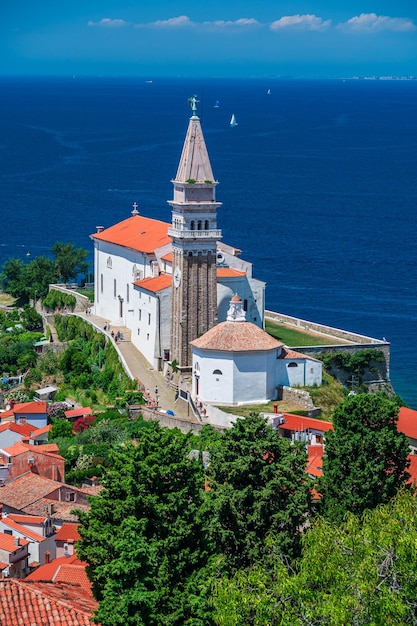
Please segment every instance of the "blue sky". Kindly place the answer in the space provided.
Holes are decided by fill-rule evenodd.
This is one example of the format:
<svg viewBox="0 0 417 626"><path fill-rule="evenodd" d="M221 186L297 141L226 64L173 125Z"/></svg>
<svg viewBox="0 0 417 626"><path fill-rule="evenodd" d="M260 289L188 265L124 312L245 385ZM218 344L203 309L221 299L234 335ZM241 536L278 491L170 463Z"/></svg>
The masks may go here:
<svg viewBox="0 0 417 626"><path fill-rule="evenodd" d="M151 77L164 76L217 76L244 77L289 75L311 77L367 75L417 75L417 0L319 0L315 1L243 0L108 0L2 0L0 10L0 75L131 75Z"/></svg>

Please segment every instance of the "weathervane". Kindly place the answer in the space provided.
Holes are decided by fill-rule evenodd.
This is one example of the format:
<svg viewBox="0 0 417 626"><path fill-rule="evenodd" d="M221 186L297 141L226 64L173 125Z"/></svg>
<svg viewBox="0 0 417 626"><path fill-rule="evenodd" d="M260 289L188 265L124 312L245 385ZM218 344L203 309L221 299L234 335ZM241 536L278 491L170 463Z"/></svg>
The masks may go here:
<svg viewBox="0 0 417 626"><path fill-rule="evenodd" d="M191 108L193 113L193 117L196 116L197 108L197 104L199 101L196 95L192 96L193 97L188 98L188 103Z"/></svg>

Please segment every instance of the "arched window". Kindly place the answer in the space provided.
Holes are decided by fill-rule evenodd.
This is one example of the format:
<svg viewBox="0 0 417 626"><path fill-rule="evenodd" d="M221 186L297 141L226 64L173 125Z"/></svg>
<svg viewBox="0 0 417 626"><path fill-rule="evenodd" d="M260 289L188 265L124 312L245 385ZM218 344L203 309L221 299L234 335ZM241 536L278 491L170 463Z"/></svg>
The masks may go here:
<svg viewBox="0 0 417 626"><path fill-rule="evenodd" d="M298 364L294 362L291 362L288 364L288 368L294 368L298 367Z"/></svg>
<svg viewBox="0 0 417 626"><path fill-rule="evenodd" d="M204 227L205 230L209 230L209 220L205 220Z"/></svg>
<svg viewBox="0 0 417 626"><path fill-rule="evenodd" d="M109 256L107 260L107 267L111 269L112 267L112 260L110 256Z"/></svg>
<svg viewBox="0 0 417 626"><path fill-rule="evenodd" d="M190 223L190 230L194 230L195 228L195 222L193 219Z"/></svg>
<svg viewBox="0 0 417 626"><path fill-rule="evenodd" d="M219 369L215 369L213 372L213 375L222 375L222 373Z"/></svg>
<svg viewBox="0 0 417 626"><path fill-rule="evenodd" d="M197 228L199 231L202 230L202 220L198 220L198 223Z"/></svg>

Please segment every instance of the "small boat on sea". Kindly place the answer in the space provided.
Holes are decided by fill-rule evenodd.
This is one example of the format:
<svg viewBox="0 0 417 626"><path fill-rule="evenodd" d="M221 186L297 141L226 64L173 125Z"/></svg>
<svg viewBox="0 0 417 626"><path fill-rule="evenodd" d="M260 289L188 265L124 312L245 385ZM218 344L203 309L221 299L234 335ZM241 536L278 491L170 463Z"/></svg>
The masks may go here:
<svg viewBox="0 0 417 626"><path fill-rule="evenodd" d="M267 91L267 95L271 95L271 89L268 89Z"/></svg>
<svg viewBox="0 0 417 626"><path fill-rule="evenodd" d="M217 100L215 103L214 108L219 108L220 106L220 102Z"/></svg>
<svg viewBox="0 0 417 626"><path fill-rule="evenodd" d="M235 115L236 114L232 114L230 122L230 126L233 127L238 125Z"/></svg>

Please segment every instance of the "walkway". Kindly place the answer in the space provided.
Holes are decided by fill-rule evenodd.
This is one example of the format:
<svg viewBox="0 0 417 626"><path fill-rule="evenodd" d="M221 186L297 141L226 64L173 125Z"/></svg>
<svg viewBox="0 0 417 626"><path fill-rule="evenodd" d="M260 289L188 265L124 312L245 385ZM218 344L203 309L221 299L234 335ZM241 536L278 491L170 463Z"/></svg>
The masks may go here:
<svg viewBox="0 0 417 626"><path fill-rule="evenodd" d="M125 327L119 326L114 326L104 332L104 326L108 327L109 321L96 315L83 312L77 312L76 315L84 319L95 327L99 331L105 334L113 344L127 373L130 373L131 378L137 379L142 387L150 392L150 400L155 402L158 397L158 405L160 409L173 411L176 416L189 419L187 407L182 401L175 401L175 391L169 387L161 373L153 368L135 346L130 342L131 331ZM124 339L116 341L111 335L112 329L116 334L118 330L123 335Z"/></svg>

